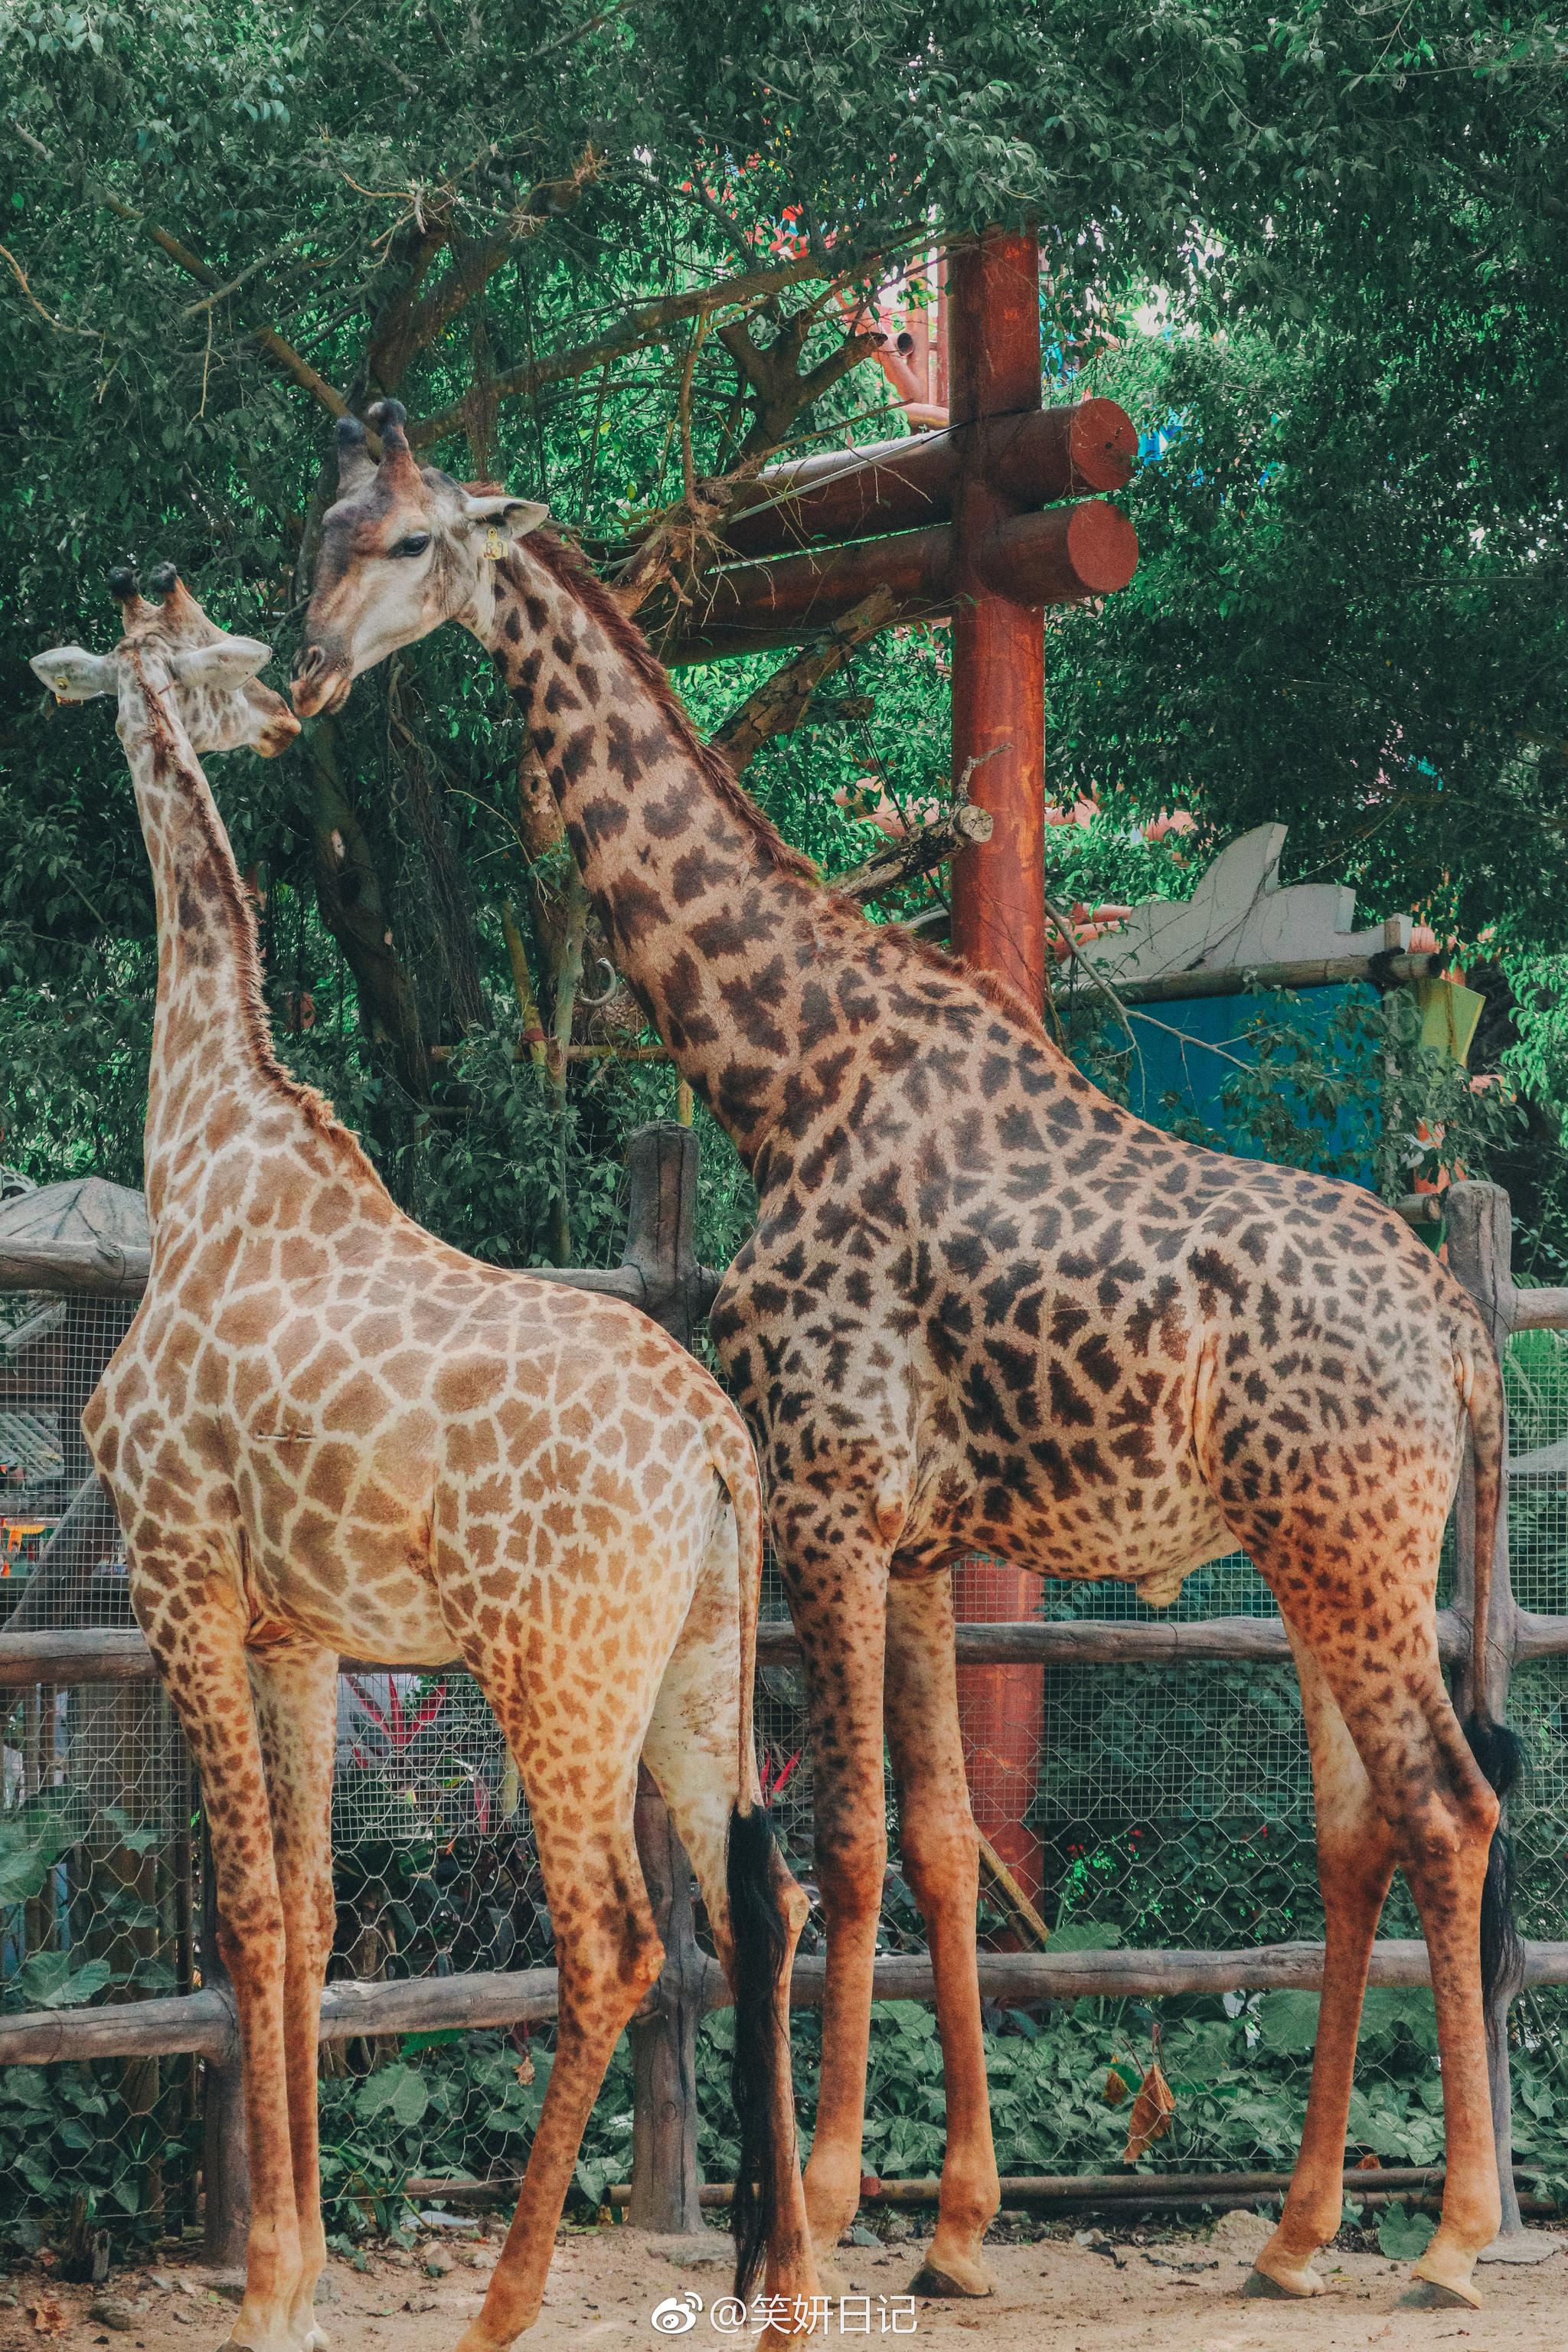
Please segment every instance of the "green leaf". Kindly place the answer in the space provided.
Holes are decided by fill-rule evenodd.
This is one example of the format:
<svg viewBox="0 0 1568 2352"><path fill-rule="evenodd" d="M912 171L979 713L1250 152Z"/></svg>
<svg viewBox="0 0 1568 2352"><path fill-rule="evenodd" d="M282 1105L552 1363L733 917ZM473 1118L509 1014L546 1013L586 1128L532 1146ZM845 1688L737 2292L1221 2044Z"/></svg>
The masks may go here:
<svg viewBox="0 0 1568 2352"><path fill-rule="evenodd" d="M1123 1941L1121 1931L1114 1926L1098 1922L1079 1921L1059 1925L1052 1930L1047 1949L1052 1952L1090 1952L1118 1948Z"/></svg>
<svg viewBox="0 0 1568 2352"><path fill-rule="evenodd" d="M1380 2249L1392 2262L1415 2261L1425 2252L1436 2231L1436 2221L1425 2213L1412 2210L1402 2202L1392 2204L1385 2209L1379 2222L1377 2236Z"/></svg>
<svg viewBox="0 0 1568 2352"><path fill-rule="evenodd" d="M373 2073L361 2086L356 2100L360 2114L367 2118L385 2113L406 2130L422 2120L429 2105L429 2092L420 2071L401 2063L394 2063Z"/></svg>
<svg viewBox="0 0 1568 2352"><path fill-rule="evenodd" d="M0 1904L18 1904L31 1899L40 1892L47 1876L49 1865L37 1850L23 1850L0 1857Z"/></svg>
<svg viewBox="0 0 1568 2352"><path fill-rule="evenodd" d="M1265 2047L1281 2054L1300 2055L1312 2052L1316 2042L1320 2001L1317 1994L1300 1991L1283 1991L1263 1994L1255 2011L1260 2038Z"/></svg>
<svg viewBox="0 0 1568 2352"><path fill-rule="evenodd" d="M33 1956L17 1973L16 1986L26 2006L53 2008L79 2005L89 2000L109 1983L113 1973L108 1960L92 1958L73 1970L69 1954L48 1952Z"/></svg>

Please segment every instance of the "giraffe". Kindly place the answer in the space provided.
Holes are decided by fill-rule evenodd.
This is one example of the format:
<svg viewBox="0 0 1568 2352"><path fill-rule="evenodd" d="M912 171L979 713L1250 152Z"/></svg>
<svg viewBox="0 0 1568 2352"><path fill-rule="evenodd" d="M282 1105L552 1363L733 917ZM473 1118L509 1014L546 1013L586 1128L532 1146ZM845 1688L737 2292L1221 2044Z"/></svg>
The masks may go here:
<svg viewBox="0 0 1568 2352"><path fill-rule="evenodd" d="M844 901L784 842L692 729L642 637L589 569L539 526L538 506L467 488L414 460L396 403L381 404L379 464L353 418L339 425L340 467L292 689L300 714L341 707L363 667L451 620L489 649L510 688L616 960L683 1073L731 1134L757 1186L758 1225L727 1273L712 1314L713 1344L760 1445L773 1536L806 1666L820 1887L828 1931L821 2094L805 2197L823 2276L858 2204L875 1941L885 1863L884 1736L898 1784L905 1873L928 1927L949 2123L937 2226L916 2289L967 2296L991 2292L981 2244L999 2199L986 2092L975 1948L976 1853L957 1717L951 1564L978 1549L1054 1577L1118 1578L1164 1604L1197 1566L1244 1547L1277 1597L1299 1672L1312 1762L1326 1942L1321 2018L1302 2147L1280 2221L1257 2259L1250 2292L1297 2296L1321 2291L1311 2257L1337 2229L1355 2039L1374 1929L1396 1865L1413 1886L1431 1960L1446 2110L1447 2171L1441 2225L1415 2267L1415 2296L1478 2306L1471 2272L1500 2220L1482 2026L1482 1940L1495 1975L1507 1927L1498 1794L1517 1761L1512 1736L1480 1713L1461 1731L1441 1675L1434 1611L1440 1545L1469 1424L1478 1457L1477 1695L1501 1471L1500 1374L1478 1309L1405 1224L1366 1192L1308 1173L1196 1149L1144 1125L1089 1085L1013 992Z"/></svg>
<svg viewBox="0 0 1568 2352"><path fill-rule="evenodd" d="M757 1782L750 1721L763 1524L758 1471L742 1417L710 1374L670 1337L623 1302L467 1259L404 1216L331 1107L279 1066L264 1019L255 925L198 752L244 743L274 755L299 731L288 705L254 678L268 647L217 630L167 567L156 605L117 572L124 634L107 656L58 647L32 666L62 701L112 692L153 877L160 958L144 1149L153 1259L145 1297L82 1417L86 1438L125 1532L131 1599L199 1766L216 1869L218 1944L237 2002L253 2200L245 2292L231 2341L254 2352L316 2352L313 2294L324 2259L316 2128L318 2009L334 1926L330 1817L340 1654L418 1667L466 1664L499 1717L528 1798L558 1950L558 2047L514 2220L464 2352L498 2352L535 2319L584 2126L616 2042L663 1962L632 1829L639 1753L663 1793L696 1872L736 2001L735 2086L742 2136L737 2293L747 2295L765 2250L775 2341L790 2340L816 2289L795 2145L787 2014L789 1960L809 1906L773 1847Z"/></svg>

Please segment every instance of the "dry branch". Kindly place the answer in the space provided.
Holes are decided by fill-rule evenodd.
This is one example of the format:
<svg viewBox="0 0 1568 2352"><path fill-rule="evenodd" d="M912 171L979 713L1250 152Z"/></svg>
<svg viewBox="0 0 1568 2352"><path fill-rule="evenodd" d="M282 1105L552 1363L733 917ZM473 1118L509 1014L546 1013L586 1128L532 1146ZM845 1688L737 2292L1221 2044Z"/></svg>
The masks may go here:
<svg viewBox="0 0 1568 2352"><path fill-rule="evenodd" d="M989 841L994 825L991 813L972 803L963 802L896 839L861 866L834 879L832 887L842 894L864 901L889 895L949 859L968 845Z"/></svg>
<svg viewBox="0 0 1568 2352"><path fill-rule="evenodd" d="M1170 1623L1034 1620L959 1625L955 1639L960 1664L1092 1665L1175 1665L1231 1663L1289 1664L1290 1649L1279 1619L1240 1616ZM0 1688L45 1682L61 1685L150 1681L156 1678L150 1654L139 1632L62 1630L21 1633L0 1631ZM532 1268L534 1277L610 1293L646 1306L642 1279L629 1264L614 1270ZM1568 1655L1568 1617L1521 1612L1516 1624L1520 1658ZM799 1642L787 1619L767 1619L758 1628L757 1654L764 1666L798 1664ZM1437 1612L1439 1652L1447 1664L1468 1654L1468 1622L1458 1611ZM659 1059L664 1048L632 1048L637 1058ZM367 1662L365 1671L395 1670L396 1662ZM573 1055L593 1057L599 1048L573 1048Z"/></svg>
<svg viewBox="0 0 1568 2352"><path fill-rule="evenodd" d="M888 591L879 587L761 685L721 724L710 740L739 774L764 742L801 725L818 688L845 667L858 645L888 625L895 612L895 601Z"/></svg>
<svg viewBox="0 0 1568 2352"><path fill-rule="evenodd" d="M150 1262L149 1251L108 1244L52 1239L0 1248L0 1290L43 1290L58 1294L129 1297L140 1296L146 1284Z"/></svg>
<svg viewBox="0 0 1568 2352"><path fill-rule="evenodd" d="M1167 1997L1178 1993L1219 1994L1267 1990L1321 1990L1324 1948L1303 1942L1219 1951L1137 1950L980 1954L979 1973L982 1995L1008 2006L1045 2000ZM321 2001L321 2038L328 2041L420 2031L481 2028L546 2020L556 2011L557 1971L532 1969L388 1981L346 1980L326 1986ZM215 1990L88 2010L25 2011L0 2019L0 2063L47 2063L88 2058L169 2054L194 2049L220 2061L233 2047L232 2012L226 1996ZM1421 1940L1380 1940L1373 1946L1368 1982L1374 1988L1422 1989L1430 1985L1429 1955ZM935 1976L928 1953L878 1956L873 1980L875 1998L931 2000ZM1568 1943L1532 1941L1524 1947L1524 1982L1531 1986L1568 1984ZM820 2007L826 1965L818 1956L795 1961L791 1989L792 2006ZM704 1957L695 1991L706 2010L731 2005L731 1990L716 1960Z"/></svg>
<svg viewBox="0 0 1568 2352"><path fill-rule="evenodd" d="M987 1838L977 1828L976 1834L981 1876L991 1896L1006 1916L1010 1928L1023 1943L1043 1952L1048 1946L1050 1930L1020 1883Z"/></svg>

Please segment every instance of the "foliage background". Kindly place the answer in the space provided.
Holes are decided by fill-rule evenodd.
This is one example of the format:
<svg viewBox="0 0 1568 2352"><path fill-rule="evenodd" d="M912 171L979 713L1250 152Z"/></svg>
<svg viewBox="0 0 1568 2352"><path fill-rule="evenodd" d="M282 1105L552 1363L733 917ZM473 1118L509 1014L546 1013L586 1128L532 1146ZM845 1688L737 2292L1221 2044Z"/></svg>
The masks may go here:
<svg viewBox="0 0 1568 2352"><path fill-rule="evenodd" d="M1146 458L1128 497L1144 550L1133 587L1106 605L1051 616L1050 774L1064 801L1095 792L1108 818L1055 877L1065 897L1183 885L1127 839L1128 820L1180 803L1201 818L1204 847L1270 815L1289 819L1291 871L1355 880L1364 919L1414 906L1465 944L1489 934L1522 989L1518 1069L1552 1117L1562 1081L1563 737L1563 43L1553 20L1467 5L735 5L721 21L685 0L598 7L395 0L370 19L259 0L73 7L26 0L0 23L0 142L7 162L0 440L12 492L0 517L0 1114L7 1153L39 1176L88 1167L133 1181L152 977L151 894L107 712L46 711L23 661L46 642L106 640L110 563L172 557L220 618L292 650L332 404L397 391L441 464L505 478L605 553L683 492L677 394L689 360L694 478L722 474L739 450L896 430L877 369L847 365L828 275L850 287L924 234L1033 215L1045 235L1053 393L1111 392L1138 420ZM346 714L272 768L240 755L218 777L239 856L264 898L269 984L285 1048L363 1130L407 1204L468 1246L521 1260L552 1254L563 1171L580 1257L611 1248L618 1139L671 1093L658 1071L574 1070L566 1108L509 1055L518 1025L500 912L560 898L561 875L519 839L516 723L472 647L448 634L361 684ZM833 797L868 775L909 800L944 777L946 689L940 638L872 640L823 722L763 751L747 778L786 831L836 869L874 839ZM742 318L758 349L798 324L801 375L826 367L820 397L766 397L712 322ZM711 1257L745 1219L738 1171L707 1132ZM768 663L682 673L700 720L716 722ZM689 307L728 281L744 289L724 311ZM638 305L673 296L681 317L652 327ZM535 978L549 1020L549 959L534 931Z"/></svg>

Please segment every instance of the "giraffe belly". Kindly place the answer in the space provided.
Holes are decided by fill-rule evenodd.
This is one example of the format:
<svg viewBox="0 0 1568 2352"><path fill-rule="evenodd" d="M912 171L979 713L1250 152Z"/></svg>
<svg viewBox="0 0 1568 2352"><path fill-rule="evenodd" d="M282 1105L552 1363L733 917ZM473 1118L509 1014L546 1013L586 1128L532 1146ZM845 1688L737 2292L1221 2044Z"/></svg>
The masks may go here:
<svg viewBox="0 0 1568 2352"><path fill-rule="evenodd" d="M1098 1516L1039 1512L1021 1498L1017 1509L1004 1515L993 1507L944 1514L942 1527L912 1525L900 1539L893 1573L904 1579L934 1572L972 1552L994 1554L1013 1565L1057 1580L1120 1580L1136 1586L1141 1598L1158 1607L1174 1601L1186 1578L1209 1562L1239 1548L1205 1489L1194 1497L1192 1509L1141 1523L1135 1514L1123 1512L1114 1526Z"/></svg>
<svg viewBox="0 0 1568 2352"><path fill-rule="evenodd" d="M384 1664L440 1664L455 1658L458 1646L442 1612L433 1570L431 1533L434 1468L413 1448L396 1463L396 1479L375 1475L375 1457L331 1439L300 1443L285 1428L279 1435L252 1436L237 1467L236 1488L246 1531L244 1581L247 1604L258 1622L283 1618L345 1655Z"/></svg>

